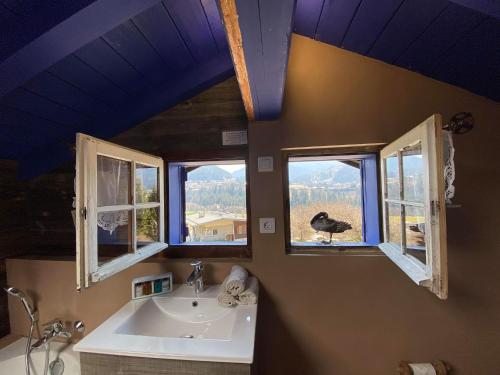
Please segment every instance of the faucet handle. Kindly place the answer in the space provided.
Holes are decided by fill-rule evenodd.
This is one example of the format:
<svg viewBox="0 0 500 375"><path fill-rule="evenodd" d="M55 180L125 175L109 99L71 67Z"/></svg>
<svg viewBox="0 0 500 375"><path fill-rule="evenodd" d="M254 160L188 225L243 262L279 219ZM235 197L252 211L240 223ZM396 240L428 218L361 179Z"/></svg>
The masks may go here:
<svg viewBox="0 0 500 375"><path fill-rule="evenodd" d="M194 267L195 271L198 272L202 270L203 270L203 265L202 261L198 260L195 260L191 262L190 265Z"/></svg>
<svg viewBox="0 0 500 375"><path fill-rule="evenodd" d="M54 319L50 321L42 324L42 325L44 328L45 326L44 331L48 331L53 330L57 332L61 331L64 329L64 325L62 321L58 319Z"/></svg>
<svg viewBox="0 0 500 375"><path fill-rule="evenodd" d="M42 326L46 327L50 326L54 326L54 325L58 324L62 325L62 321L61 320L56 318L44 323L42 323Z"/></svg>
<svg viewBox="0 0 500 375"><path fill-rule="evenodd" d="M78 320L76 321L75 321L73 325L74 331L79 332L81 333L85 331L85 325L83 321Z"/></svg>

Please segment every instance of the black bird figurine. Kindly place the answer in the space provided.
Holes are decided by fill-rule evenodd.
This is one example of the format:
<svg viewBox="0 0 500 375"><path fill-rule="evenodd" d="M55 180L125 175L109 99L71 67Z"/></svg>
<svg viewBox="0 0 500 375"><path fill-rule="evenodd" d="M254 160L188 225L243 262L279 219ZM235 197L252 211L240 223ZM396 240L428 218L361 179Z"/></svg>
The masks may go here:
<svg viewBox="0 0 500 375"><path fill-rule="evenodd" d="M352 228L351 224L342 221L338 221L327 216L329 215L325 212L320 212L312 218L310 222L311 226L314 230L319 231L326 232L330 234L330 241L321 241L325 244L332 244L332 237L333 233L342 233L347 230L351 230Z"/></svg>

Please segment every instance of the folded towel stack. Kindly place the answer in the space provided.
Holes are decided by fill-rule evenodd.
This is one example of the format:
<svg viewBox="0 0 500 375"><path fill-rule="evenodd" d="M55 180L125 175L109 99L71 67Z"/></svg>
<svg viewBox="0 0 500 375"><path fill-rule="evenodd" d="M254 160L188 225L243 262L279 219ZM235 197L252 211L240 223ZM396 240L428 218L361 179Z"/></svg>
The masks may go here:
<svg viewBox="0 0 500 375"><path fill-rule="evenodd" d="M218 296L218 304L224 307L232 307L238 304L235 297L228 293L227 292L225 288L225 280L221 287L221 290Z"/></svg>
<svg viewBox="0 0 500 375"><path fill-rule="evenodd" d="M226 278L221 286L221 290L218 296L218 302L221 306L228 307L232 307L238 304L244 305L257 303L258 287L258 280L254 277L248 277L248 272L241 266L236 265L233 266L230 274Z"/></svg>
<svg viewBox="0 0 500 375"><path fill-rule="evenodd" d="M238 295L245 290L247 278L248 278L248 272L242 267L238 265L234 265L232 268L230 273L226 280L225 285L226 291L233 296L237 296Z"/></svg>
<svg viewBox="0 0 500 375"><path fill-rule="evenodd" d="M238 295L237 302L238 304L247 305L252 304L256 304L257 302L258 288L258 282L256 278L254 277L250 277L247 282L247 288L242 292Z"/></svg>

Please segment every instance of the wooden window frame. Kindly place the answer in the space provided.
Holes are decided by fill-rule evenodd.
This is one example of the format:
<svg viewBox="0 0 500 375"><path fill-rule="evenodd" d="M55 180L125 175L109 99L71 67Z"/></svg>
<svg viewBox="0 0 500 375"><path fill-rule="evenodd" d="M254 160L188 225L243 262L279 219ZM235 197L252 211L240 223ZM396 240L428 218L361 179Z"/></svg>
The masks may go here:
<svg viewBox="0 0 500 375"><path fill-rule="evenodd" d="M349 146L343 145L339 146L296 148L292 148L282 149L283 202L284 212L285 236L285 243L286 253L290 255L355 255L364 256L383 255L378 246L381 237L381 233L380 223L382 218L380 210L379 193L380 180L378 155L384 144L376 143L377 144L355 145ZM375 191L370 191L370 197L367 197L367 191L363 187L363 201L368 199L377 201L375 211L370 213L372 224L375 219L377 221L376 228L377 233L370 243L365 245L335 245L331 246L311 245L306 245L296 246L291 243L290 205L289 188L288 165L290 158L305 157L337 157L341 158L358 157L362 155L374 155L372 170L373 174L372 178L376 180L376 186ZM364 209L363 216L363 220L366 220L365 215L366 211Z"/></svg>
<svg viewBox="0 0 500 375"><path fill-rule="evenodd" d="M382 149L380 160L381 180L380 185L382 189L382 203L384 239L388 238L388 230L387 203L395 200L387 198L384 160L394 154L398 154L400 193L400 199L396 201L401 205L417 205L403 200L403 194L404 186L400 153L407 147L421 142L424 170L424 203L418 206L424 209L426 228L425 232L426 254L427 260L425 264L404 253L405 231L401 223L401 247L385 242L379 245L380 249L402 270L418 285L426 287L441 299L446 299L448 292L446 225L444 186L444 171L442 125L441 115L433 115L422 123Z"/></svg>
<svg viewBox="0 0 500 375"><path fill-rule="evenodd" d="M120 146L77 132L76 141L77 146L75 188L76 192L75 206L76 212L75 218L76 234L76 272L77 290L89 287L93 284L101 281L167 248L164 233L164 179L163 172L164 164L162 159L145 153ZM97 218L98 212L112 211L125 210L132 212L132 221L131 225L132 233L131 240L133 253L125 254L99 264L97 233ZM97 200L97 159L98 155L129 162L131 166L131 203L126 205L119 205L98 207ZM137 164L158 168L158 186L159 202L149 203L137 203L135 195L135 170ZM139 209L159 207L159 241L147 245L141 248L137 248L136 235L136 211Z"/></svg>
<svg viewBox="0 0 500 375"><path fill-rule="evenodd" d="M175 163L186 162L190 163L205 162L220 162L236 160L244 161L246 165L246 199L247 221L247 243L242 245L228 244L179 244L178 239L169 244L169 251L157 254L156 258L177 258L181 259L185 258L189 259L196 258L209 258L218 259L222 258L233 259L247 259L252 257L250 189L249 178L249 160L247 147L232 147L227 149L207 150L200 150L196 152L180 152L165 154L163 156L165 168L168 172L169 163ZM170 206L176 200L171 200L169 188L170 183L169 179L173 177L169 173L165 173L165 181L164 185L166 201L169 205L169 209L165 210L165 237L171 239L171 216L173 212L181 212L178 207L172 210Z"/></svg>

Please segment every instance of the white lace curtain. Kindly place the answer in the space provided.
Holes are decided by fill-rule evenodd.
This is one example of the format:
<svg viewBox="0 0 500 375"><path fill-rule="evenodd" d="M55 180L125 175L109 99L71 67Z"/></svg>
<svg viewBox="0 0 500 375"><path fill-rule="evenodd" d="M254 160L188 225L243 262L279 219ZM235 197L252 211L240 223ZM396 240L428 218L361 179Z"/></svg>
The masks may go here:
<svg viewBox="0 0 500 375"><path fill-rule="evenodd" d="M455 194L455 188L454 184L455 178L455 166L454 162L455 150L453 143L453 133L450 131L443 130L444 136L444 160L445 164L444 168L445 186L445 194L446 204L451 204Z"/></svg>
<svg viewBox="0 0 500 375"><path fill-rule="evenodd" d="M97 163L97 194L98 206L109 206L120 205L129 203L130 177L130 163L105 157L99 156ZM97 214L97 225L104 230L109 232L110 236L115 231L118 226L128 225L128 211L115 211L113 212L102 212Z"/></svg>

